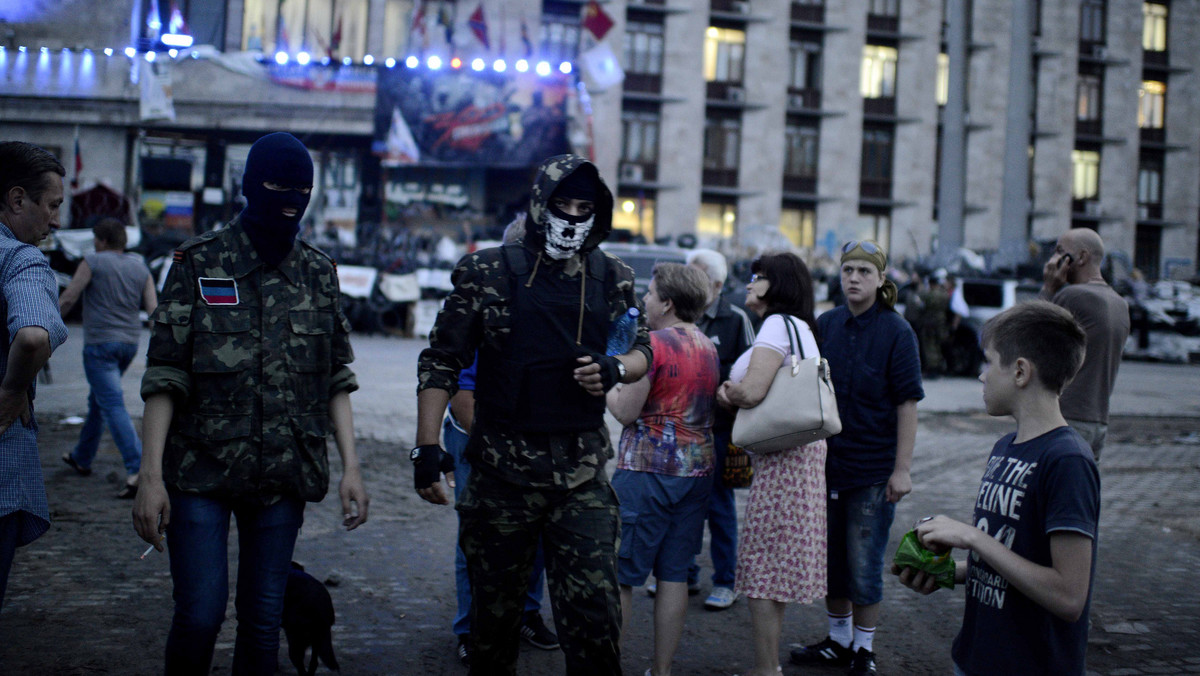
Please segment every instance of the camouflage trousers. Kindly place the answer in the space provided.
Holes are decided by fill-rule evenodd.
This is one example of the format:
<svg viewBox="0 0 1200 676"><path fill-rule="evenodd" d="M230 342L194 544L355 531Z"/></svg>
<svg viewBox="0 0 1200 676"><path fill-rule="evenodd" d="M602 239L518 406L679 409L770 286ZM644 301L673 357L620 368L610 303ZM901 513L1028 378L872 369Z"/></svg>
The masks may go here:
<svg viewBox="0 0 1200 676"><path fill-rule="evenodd" d="M457 507L460 514L459 543L465 555L473 598L471 613L471 676L515 676L519 645L519 632L527 588L539 538L543 545L547 578L556 627L569 676L611 676L621 674L619 645L621 617L617 580L617 550L619 534L618 498L604 475L571 490L532 489L504 482L477 471L472 471Z"/></svg>

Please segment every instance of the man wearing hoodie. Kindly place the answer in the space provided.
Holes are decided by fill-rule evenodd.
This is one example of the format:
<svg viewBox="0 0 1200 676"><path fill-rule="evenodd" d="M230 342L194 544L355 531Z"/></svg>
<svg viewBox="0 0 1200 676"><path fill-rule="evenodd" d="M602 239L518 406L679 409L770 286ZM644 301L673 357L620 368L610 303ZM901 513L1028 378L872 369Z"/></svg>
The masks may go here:
<svg viewBox="0 0 1200 676"><path fill-rule="evenodd" d="M556 624L569 676L620 674L620 607L617 574L618 505L604 468L614 452L604 420L605 392L618 382L635 383L651 365L649 332L641 319L633 347L623 355L604 355L611 324L637 304L631 268L596 247L610 234L613 198L594 165L579 156L561 155L541 162L532 186L525 238L521 243L477 251L461 259L453 273L454 290L446 300L419 360L417 445L412 451L416 492L435 505L449 503L440 475L453 482L453 462L438 443L442 413L457 387L458 375L478 355L475 419L465 452L472 469L457 506L460 516L460 545L465 554L473 593L471 671L473 676L515 675L523 600L539 537L542 542Z"/></svg>
<svg viewBox="0 0 1200 676"><path fill-rule="evenodd" d="M355 448L349 393L357 389L347 320L341 312L336 269L329 257L296 237L313 184L313 163L306 147L289 133L272 133L258 140L249 151L242 186L248 205L227 227L187 241L177 250L153 322L141 393L144 399L143 457L133 515L136 532L160 550L168 544L175 608L166 646L166 674L208 674L228 599L227 543L231 513L237 518L239 544L236 604L238 622L232 669L234 676L276 673L284 590L306 502L322 501L330 484L325 440L331 428L344 465L339 494L348 531L366 522L368 503Z"/></svg>

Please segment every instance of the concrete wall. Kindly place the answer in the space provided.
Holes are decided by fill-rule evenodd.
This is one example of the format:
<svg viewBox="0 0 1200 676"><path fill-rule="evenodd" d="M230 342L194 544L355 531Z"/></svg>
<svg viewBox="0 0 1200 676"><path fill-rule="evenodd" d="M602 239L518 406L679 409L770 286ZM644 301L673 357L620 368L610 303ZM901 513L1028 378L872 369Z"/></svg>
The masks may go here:
<svg viewBox="0 0 1200 676"><path fill-rule="evenodd" d="M1111 62L1105 64L1103 125L1105 137L1128 138L1130 142L1105 144L1101 155L1100 178L1100 197L1102 218L1098 230L1110 249L1133 252L1137 211L1136 200L1139 135L1137 124L1138 99L1137 93L1142 81L1142 0L1108 0L1106 43Z"/></svg>
<svg viewBox="0 0 1200 676"><path fill-rule="evenodd" d="M822 108L828 115L821 120L819 158L819 194L822 200L817 209L818 243L826 231L834 231L837 243L864 235L857 230L862 141L862 117L863 101L859 91L863 48L866 40L866 0L847 0L826 5L826 24L834 28L825 34L823 57L822 90Z"/></svg>
<svg viewBox="0 0 1200 676"><path fill-rule="evenodd" d="M1078 77L1078 52L1079 4L1068 0L1045 0L1042 4L1041 36L1035 49L1041 55L1034 61L1038 71L1035 153L1033 167L1033 210L1032 235L1035 240L1053 240L1066 230L1070 222L1072 179L1071 153L1074 147L1076 112L1076 89Z"/></svg>
<svg viewBox="0 0 1200 676"><path fill-rule="evenodd" d="M999 245L1001 198L1004 176L1004 154L1006 139L1005 121L1009 75L1012 9L1008 0L975 0L973 10L973 24L968 48L972 53L967 76L968 138L967 142L966 215L964 219L964 247L983 250L996 250Z"/></svg>
<svg viewBox="0 0 1200 676"><path fill-rule="evenodd" d="M1164 191L1164 220L1178 224L1165 227L1162 238L1161 258L1164 263L1169 259L1191 259L1191 265L1179 270L1178 275L1194 274L1198 268L1197 254L1197 218L1200 213L1200 151L1195 127L1200 101L1200 56L1195 47L1200 43L1200 15L1196 12L1197 4L1193 3L1172 3L1169 23L1168 44L1171 65L1181 68L1169 76L1167 94L1166 123L1168 131L1167 143L1174 148L1167 153L1165 162Z"/></svg>
<svg viewBox="0 0 1200 676"><path fill-rule="evenodd" d="M668 8L681 11L665 16L662 94L670 100L662 105L658 175L658 182L670 186L657 192L655 234L661 236L695 232L699 212L702 170L705 99L702 53L705 30L709 24L707 6L687 0L668 0Z"/></svg>
<svg viewBox="0 0 1200 676"><path fill-rule="evenodd" d="M780 218L785 147L779 140L785 136L786 102L785 91L789 66L789 7L787 3L770 0L759 0L750 4L751 14L756 20L747 25L746 65L744 86L748 105L742 116L742 142L740 150L739 182L741 189L750 193L740 199L738 211L738 228L768 224L777 226Z"/></svg>

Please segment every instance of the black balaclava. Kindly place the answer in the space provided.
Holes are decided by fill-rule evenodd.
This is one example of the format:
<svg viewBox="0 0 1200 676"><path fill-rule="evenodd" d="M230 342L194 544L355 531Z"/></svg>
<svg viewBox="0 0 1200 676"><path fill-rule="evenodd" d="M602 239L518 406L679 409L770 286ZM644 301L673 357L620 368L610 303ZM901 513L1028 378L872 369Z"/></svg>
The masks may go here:
<svg viewBox="0 0 1200 676"><path fill-rule="evenodd" d="M277 267L292 249L303 216L311 195L295 189L311 189L313 182L313 162L307 149L301 141L286 132L276 132L263 137L254 143L247 158L243 179L242 193L248 199L240 221L259 256L270 266ZM264 181L288 188L288 190L271 190L263 186ZM283 213L288 208L297 210L292 217Z"/></svg>

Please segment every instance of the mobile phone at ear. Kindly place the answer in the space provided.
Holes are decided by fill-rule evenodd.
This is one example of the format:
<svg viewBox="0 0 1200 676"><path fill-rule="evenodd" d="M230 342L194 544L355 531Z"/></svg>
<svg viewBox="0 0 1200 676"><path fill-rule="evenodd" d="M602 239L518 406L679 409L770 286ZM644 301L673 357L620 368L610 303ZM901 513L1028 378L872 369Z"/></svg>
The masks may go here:
<svg viewBox="0 0 1200 676"><path fill-rule="evenodd" d="M1073 263L1073 259L1072 255L1068 253L1064 253L1058 260L1057 267L1061 268L1065 266L1069 267Z"/></svg>

